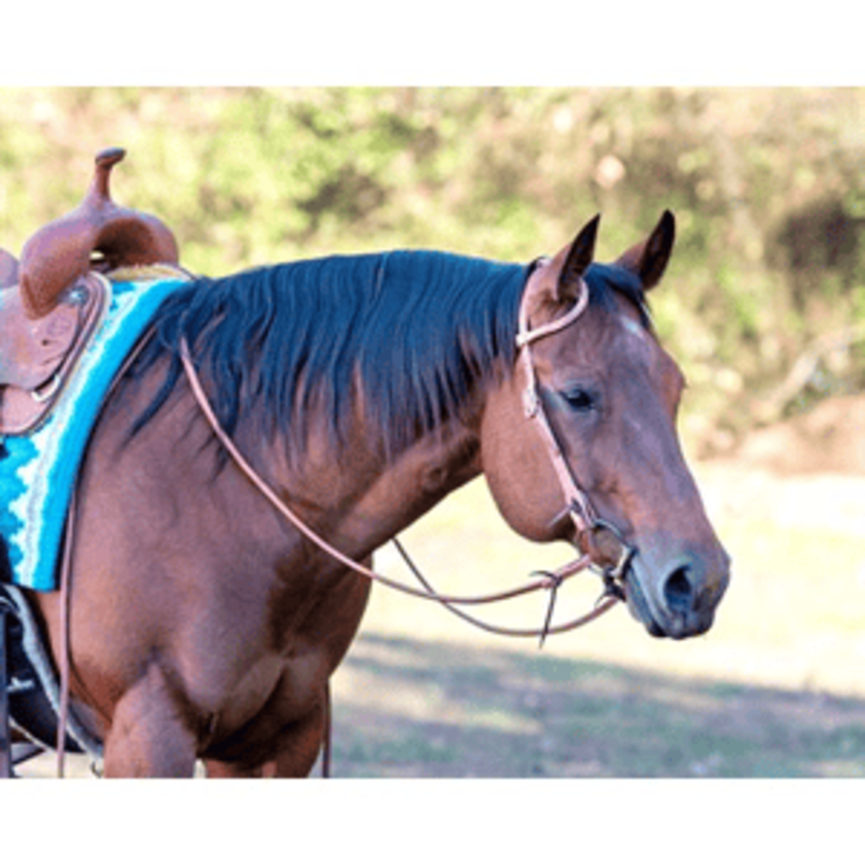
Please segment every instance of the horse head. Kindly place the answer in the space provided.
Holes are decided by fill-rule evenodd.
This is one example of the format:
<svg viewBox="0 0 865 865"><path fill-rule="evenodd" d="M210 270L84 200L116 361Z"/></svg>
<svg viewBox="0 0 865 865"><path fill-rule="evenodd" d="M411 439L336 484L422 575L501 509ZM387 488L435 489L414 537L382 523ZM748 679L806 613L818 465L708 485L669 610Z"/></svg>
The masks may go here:
<svg viewBox="0 0 865 865"><path fill-rule="evenodd" d="M675 232L674 217L667 211L649 236L608 265L593 263L598 218L591 221L568 247L536 265L523 291L522 316L537 339L532 343L530 364L520 364L487 399L481 427L481 459L490 489L506 521L520 534L537 541L567 540L590 554L597 565L608 567L617 559L622 565L620 590L633 614L653 635L680 638L700 634L710 627L729 578L729 559L707 519L698 490L684 460L676 430L676 416L685 381L676 363L661 346L653 330L643 296L660 282L671 254ZM536 395L561 465L557 471L549 446L528 421L524 396L528 387ZM579 504L569 499L561 474L567 473Z"/></svg>

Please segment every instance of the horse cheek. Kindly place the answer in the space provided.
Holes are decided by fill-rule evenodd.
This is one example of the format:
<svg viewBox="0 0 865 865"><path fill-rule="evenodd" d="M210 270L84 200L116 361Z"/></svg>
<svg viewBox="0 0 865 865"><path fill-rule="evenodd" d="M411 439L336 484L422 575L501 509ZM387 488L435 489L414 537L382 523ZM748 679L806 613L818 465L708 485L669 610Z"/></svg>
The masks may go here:
<svg viewBox="0 0 865 865"><path fill-rule="evenodd" d="M556 515L563 511L564 503L539 437L533 433L516 397L509 399L498 396L489 400L481 426L481 464L489 489L501 515L512 529L527 539L538 542L546 542L558 539Z"/></svg>

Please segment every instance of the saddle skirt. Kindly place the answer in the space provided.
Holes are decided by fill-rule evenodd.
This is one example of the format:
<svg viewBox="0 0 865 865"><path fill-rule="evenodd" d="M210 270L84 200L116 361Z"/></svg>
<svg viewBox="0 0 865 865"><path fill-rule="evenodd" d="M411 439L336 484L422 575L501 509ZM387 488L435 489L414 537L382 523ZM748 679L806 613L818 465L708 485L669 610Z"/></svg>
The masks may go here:
<svg viewBox="0 0 865 865"><path fill-rule="evenodd" d="M54 591L57 587L57 568L68 508L89 438L109 389L133 348L143 335L163 301L191 278L182 269L161 267L153 268L129 268L109 274L104 284L107 297L90 335L58 391L49 413L41 416L38 424L28 432L0 435L0 558L5 553L6 562L0 561L0 580L37 591Z"/></svg>
<svg viewBox="0 0 865 865"><path fill-rule="evenodd" d="M0 434L24 434L37 427L51 411L64 385L70 378L78 359L105 313L109 291L104 277L92 272L78 280L66 293L66 299L42 319L30 320L23 312L23 301L17 288L6 289L0 297L0 333L3 349L0 353Z"/></svg>

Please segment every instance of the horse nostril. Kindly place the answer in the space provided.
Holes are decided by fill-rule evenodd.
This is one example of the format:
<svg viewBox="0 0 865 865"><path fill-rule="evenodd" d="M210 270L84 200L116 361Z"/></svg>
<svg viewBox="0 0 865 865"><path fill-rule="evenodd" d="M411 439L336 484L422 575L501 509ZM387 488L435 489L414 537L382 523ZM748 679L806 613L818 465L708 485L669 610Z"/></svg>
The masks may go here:
<svg viewBox="0 0 865 865"><path fill-rule="evenodd" d="M694 593L689 574L690 569L686 564L676 569L668 578L663 589L664 597L671 612L676 613L688 613L692 607Z"/></svg>

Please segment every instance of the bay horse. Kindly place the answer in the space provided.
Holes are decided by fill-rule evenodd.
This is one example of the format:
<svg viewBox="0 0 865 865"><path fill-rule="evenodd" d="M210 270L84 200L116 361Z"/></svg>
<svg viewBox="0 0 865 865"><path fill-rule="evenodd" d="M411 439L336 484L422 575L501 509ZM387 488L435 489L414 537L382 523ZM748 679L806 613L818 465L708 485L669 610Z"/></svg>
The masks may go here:
<svg viewBox="0 0 865 865"><path fill-rule="evenodd" d="M597 217L557 254L524 266L423 250L340 256L269 266L222 278L195 278L160 307L147 343L103 409L79 481L70 574L68 655L72 712L104 745L105 776L191 776L199 758L213 777L305 776L319 755L327 725L327 685L357 633L372 584L288 523L225 452L184 374L184 346L224 431L275 493L308 526L351 561L369 562L373 552L452 491L482 473L509 527L532 541L568 541L600 562L607 554L575 516L546 443L530 422L524 394L530 377L565 466L595 516L588 527L610 526L628 554L620 559L618 591L651 635L682 639L708 630L729 579L729 559L712 529L680 448L675 425L684 376L655 336L644 295L661 281L674 243L674 218L666 212L650 235L610 264L594 263ZM33 593L56 660L64 649L60 595Z"/></svg>

